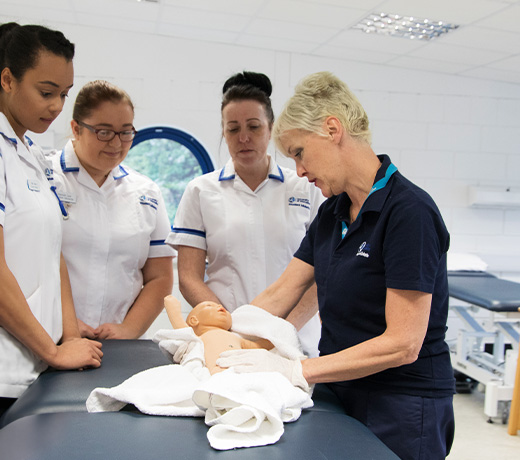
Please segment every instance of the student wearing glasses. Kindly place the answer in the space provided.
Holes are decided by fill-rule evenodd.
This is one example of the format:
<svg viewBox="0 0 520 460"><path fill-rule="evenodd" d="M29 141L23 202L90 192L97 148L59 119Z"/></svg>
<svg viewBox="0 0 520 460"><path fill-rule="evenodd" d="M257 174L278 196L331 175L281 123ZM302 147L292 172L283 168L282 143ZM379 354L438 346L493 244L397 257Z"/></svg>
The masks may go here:
<svg viewBox="0 0 520 460"><path fill-rule="evenodd" d="M121 163L126 157L136 133L133 125L134 109L131 99L126 92L106 81L93 81L85 85L79 92L75 102L71 124L73 136L62 151L53 152L52 158L56 191L62 208L63 220L63 252L69 271L79 328L83 337L102 339L134 339L142 336L163 308L163 298L172 292L173 278L172 258L176 252L164 242L170 230L170 225L160 189L153 181Z"/></svg>

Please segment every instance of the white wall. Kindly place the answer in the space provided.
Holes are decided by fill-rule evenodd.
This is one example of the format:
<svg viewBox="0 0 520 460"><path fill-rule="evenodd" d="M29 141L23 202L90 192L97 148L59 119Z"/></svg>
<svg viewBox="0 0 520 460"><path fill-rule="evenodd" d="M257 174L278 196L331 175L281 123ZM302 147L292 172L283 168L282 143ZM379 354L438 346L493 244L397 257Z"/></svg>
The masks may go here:
<svg viewBox="0 0 520 460"><path fill-rule="evenodd" d="M51 24L61 29L77 46L75 62L76 76L75 87L63 113L47 133L38 139L42 145L60 147L65 143L74 99L78 89L87 81L98 78L107 79L128 90L136 105L136 129L161 124L178 127L195 135L209 151L218 166L226 161L225 144L220 150L220 92L223 82L232 73L246 69L267 73L274 83L273 101L275 113L279 111L299 79L312 72L326 70L334 72L354 90L367 110L373 131L373 146L376 152L388 153L403 174L429 192L438 204L451 234L451 251L478 253L489 265L490 271L520 282L520 209L473 209L468 206L468 185L504 185L515 188L520 186L520 85L501 83L334 59L142 34Z"/></svg>
<svg viewBox="0 0 520 460"><path fill-rule="evenodd" d="M87 81L97 78L105 78L125 88L132 96L136 105L136 127L165 124L181 128L195 135L208 150L218 165L227 160L225 144L220 150L220 90L225 79L234 72L247 69L265 72L274 81L273 101L275 112L279 111L300 78L314 71L329 70L337 74L355 91L368 112L373 132L373 146L376 152L388 152L403 174L427 190L439 205L451 234L453 251L475 252L483 257L494 271L520 275L520 209L475 209L468 207L468 185L505 185L518 188L520 183L520 86L474 79L303 55L149 35L55 24L77 45L75 63L76 77L74 89L63 113L39 142L59 147L65 143L74 98L79 88Z"/></svg>

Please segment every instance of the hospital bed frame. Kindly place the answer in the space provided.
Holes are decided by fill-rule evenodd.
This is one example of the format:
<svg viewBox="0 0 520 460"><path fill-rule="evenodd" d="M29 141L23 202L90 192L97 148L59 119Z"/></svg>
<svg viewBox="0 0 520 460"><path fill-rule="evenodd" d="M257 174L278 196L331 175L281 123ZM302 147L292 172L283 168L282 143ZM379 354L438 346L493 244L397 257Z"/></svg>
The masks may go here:
<svg viewBox="0 0 520 460"><path fill-rule="evenodd" d="M519 347L519 339L518 324L520 324L520 283L500 279L486 272L448 272L449 290L450 297L463 301L465 305L451 305L450 308L462 321L465 327L459 331L455 346L450 347L453 368L485 386L485 395L484 412L490 423L498 414L499 401L502 407L502 422L507 423L510 402L513 394L516 364ZM482 325L473 315L483 309L487 311L488 316ZM509 343L511 348L507 349Z"/></svg>

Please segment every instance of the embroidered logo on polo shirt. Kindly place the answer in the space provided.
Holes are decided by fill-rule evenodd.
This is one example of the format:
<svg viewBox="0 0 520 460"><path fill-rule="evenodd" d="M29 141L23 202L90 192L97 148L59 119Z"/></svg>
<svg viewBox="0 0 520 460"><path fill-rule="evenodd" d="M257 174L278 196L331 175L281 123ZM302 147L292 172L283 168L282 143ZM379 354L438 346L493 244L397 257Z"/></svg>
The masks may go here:
<svg viewBox="0 0 520 460"><path fill-rule="evenodd" d="M366 242L363 242L359 248L357 253L356 256L361 256L367 258L369 258L370 246L370 244L365 241Z"/></svg>
<svg viewBox="0 0 520 460"><path fill-rule="evenodd" d="M157 209L158 203L158 202L155 198L149 197L144 196L146 195L141 195L139 198L140 204L145 205L151 206L153 209Z"/></svg>
<svg viewBox="0 0 520 460"><path fill-rule="evenodd" d="M302 198L290 197L288 200L288 205L290 206L303 207L307 209L310 209L310 200L306 198Z"/></svg>

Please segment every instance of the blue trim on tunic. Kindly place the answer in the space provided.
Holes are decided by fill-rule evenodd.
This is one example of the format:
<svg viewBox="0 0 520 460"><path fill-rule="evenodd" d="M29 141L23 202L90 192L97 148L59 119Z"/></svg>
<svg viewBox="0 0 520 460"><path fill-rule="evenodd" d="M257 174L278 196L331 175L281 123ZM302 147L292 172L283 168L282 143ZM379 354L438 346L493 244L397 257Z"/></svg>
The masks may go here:
<svg viewBox="0 0 520 460"><path fill-rule="evenodd" d="M203 231L192 229L186 228L172 227L172 232L177 233L183 233L195 235L195 236L206 237L206 233Z"/></svg>

